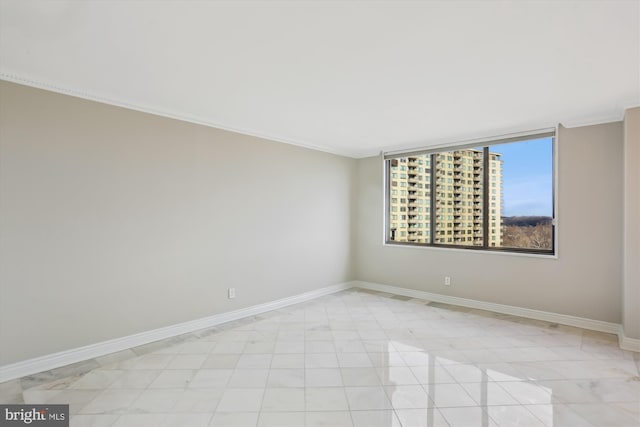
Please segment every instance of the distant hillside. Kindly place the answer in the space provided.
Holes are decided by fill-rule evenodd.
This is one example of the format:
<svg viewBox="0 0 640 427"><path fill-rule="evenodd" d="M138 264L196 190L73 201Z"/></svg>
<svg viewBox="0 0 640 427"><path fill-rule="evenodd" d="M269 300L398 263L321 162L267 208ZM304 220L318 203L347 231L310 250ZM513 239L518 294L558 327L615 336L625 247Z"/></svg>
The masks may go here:
<svg viewBox="0 0 640 427"><path fill-rule="evenodd" d="M503 217L503 226L519 226L521 227L526 226L535 226L539 224L548 224L552 222L552 218L547 216L513 216L511 217Z"/></svg>

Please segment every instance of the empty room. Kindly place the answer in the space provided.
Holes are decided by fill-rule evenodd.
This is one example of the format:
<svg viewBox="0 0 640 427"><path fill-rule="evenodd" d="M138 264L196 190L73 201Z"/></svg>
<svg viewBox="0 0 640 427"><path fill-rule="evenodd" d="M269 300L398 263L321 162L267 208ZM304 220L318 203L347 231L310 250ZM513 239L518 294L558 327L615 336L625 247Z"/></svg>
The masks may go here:
<svg viewBox="0 0 640 427"><path fill-rule="evenodd" d="M0 425L245 427L590 426L640 426L640 1L126 1L0 0Z"/></svg>

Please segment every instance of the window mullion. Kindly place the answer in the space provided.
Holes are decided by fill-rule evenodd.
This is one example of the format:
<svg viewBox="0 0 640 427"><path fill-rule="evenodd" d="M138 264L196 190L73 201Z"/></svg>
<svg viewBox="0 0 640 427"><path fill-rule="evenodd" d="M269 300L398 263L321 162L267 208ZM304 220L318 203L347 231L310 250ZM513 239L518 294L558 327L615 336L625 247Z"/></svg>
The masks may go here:
<svg viewBox="0 0 640 427"><path fill-rule="evenodd" d="M391 229L391 178L391 160L384 160L385 184L385 207L385 218L386 222L385 233L385 241L390 241L394 240L395 236L392 236Z"/></svg>
<svg viewBox="0 0 640 427"><path fill-rule="evenodd" d="M429 240L430 244L434 244L435 240L434 236L436 233L436 216L437 212L436 205L436 177L437 173L436 154L430 154L430 165L431 169L430 180L430 238Z"/></svg>
<svg viewBox="0 0 640 427"><path fill-rule="evenodd" d="M489 188L490 186L489 181L489 147L485 146L483 149L483 192L482 196L483 200L483 248L489 248L489 217Z"/></svg>

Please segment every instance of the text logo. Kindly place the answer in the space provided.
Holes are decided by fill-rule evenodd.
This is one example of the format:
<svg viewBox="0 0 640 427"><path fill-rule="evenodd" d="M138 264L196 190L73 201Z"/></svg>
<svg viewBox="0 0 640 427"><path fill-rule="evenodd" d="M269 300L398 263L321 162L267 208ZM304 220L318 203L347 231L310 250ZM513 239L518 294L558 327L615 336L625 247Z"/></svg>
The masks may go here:
<svg viewBox="0 0 640 427"><path fill-rule="evenodd" d="M0 405L0 427L9 426L27 426L50 427L69 427L69 405L60 404L52 405L36 405L14 404L12 405Z"/></svg>

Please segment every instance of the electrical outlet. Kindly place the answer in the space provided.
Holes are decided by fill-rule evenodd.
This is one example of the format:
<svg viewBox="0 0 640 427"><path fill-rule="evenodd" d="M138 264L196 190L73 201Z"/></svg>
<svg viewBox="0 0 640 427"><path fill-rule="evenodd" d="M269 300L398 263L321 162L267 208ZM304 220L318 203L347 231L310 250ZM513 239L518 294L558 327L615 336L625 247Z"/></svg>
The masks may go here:
<svg viewBox="0 0 640 427"><path fill-rule="evenodd" d="M236 296L236 292L235 288L228 288L228 298L230 299L234 299Z"/></svg>
<svg viewBox="0 0 640 427"><path fill-rule="evenodd" d="M445 286L451 286L451 277L449 276L445 276L444 281Z"/></svg>

